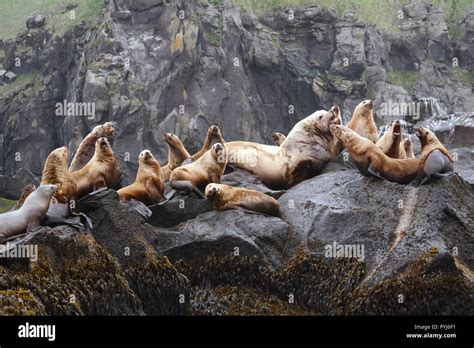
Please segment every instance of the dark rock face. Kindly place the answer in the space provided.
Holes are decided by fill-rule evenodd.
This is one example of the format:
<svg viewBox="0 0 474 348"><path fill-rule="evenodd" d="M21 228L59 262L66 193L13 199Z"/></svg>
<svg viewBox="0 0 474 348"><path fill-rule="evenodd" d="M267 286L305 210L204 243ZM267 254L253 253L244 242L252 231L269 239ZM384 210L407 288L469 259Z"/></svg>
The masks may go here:
<svg viewBox="0 0 474 348"><path fill-rule="evenodd" d="M468 13L458 26L459 37L449 38L443 12L439 8L421 3L404 5L403 18L396 22L400 35L382 31L349 16L338 18L334 10L316 6L290 9L275 9L260 18L228 1L215 3L147 0L110 2L100 24L94 27L79 25L59 38L43 27L20 36L13 42L1 42L0 49L4 54L3 70L30 77L20 88L14 88L0 100L0 118L3 148L0 164L6 175L12 176L21 168L29 170L35 175L40 175L44 161L52 149L67 144L73 152L84 135L94 126L107 120L117 121L122 129L113 147L126 171L123 185L134 179L136 157L143 148L151 149L163 164L167 150L162 139L163 132L176 132L191 152L199 148L209 125L218 123L226 140L249 140L271 144L271 131L287 133L296 122L316 110L338 104L342 107L343 117L347 120L356 104L362 99L373 98L379 107L390 100L406 102L429 96L439 99L449 112L471 111L474 107L471 86L459 79L453 66L455 57L460 69L474 70L470 67L472 47L472 13ZM94 115L57 115L56 102L94 103ZM397 74L401 70L408 70L420 79L413 84L413 90L400 79L395 81L387 76ZM383 115L377 106L377 120L387 124L395 115ZM17 56L21 56L21 65L14 64ZM17 154L21 154L21 161L15 161Z"/></svg>

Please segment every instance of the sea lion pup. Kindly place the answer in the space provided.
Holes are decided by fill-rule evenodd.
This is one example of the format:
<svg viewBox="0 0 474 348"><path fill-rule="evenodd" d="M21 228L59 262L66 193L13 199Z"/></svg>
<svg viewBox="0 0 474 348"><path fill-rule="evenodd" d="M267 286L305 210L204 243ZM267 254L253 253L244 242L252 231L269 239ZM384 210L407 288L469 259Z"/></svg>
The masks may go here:
<svg viewBox="0 0 474 348"><path fill-rule="evenodd" d="M66 217L70 214L69 203L77 198L77 187L76 182L68 168L68 150L66 146L63 146L52 151L47 158L43 170L41 181L41 185L50 184L55 184L58 188L52 198L48 211L48 215Z"/></svg>
<svg viewBox="0 0 474 348"><path fill-rule="evenodd" d="M22 192L20 197L13 208L12 207L11 211L19 209L24 203L24 202L29 195L36 189L36 186L33 184L29 184L22 189Z"/></svg>
<svg viewBox="0 0 474 348"><path fill-rule="evenodd" d="M351 119L347 125L347 127L353 130L360 135L370 140L374 143L378 142L377 141L378 135L377 127L374 120L373 114L374 106L374 102L371 100L365 100L358 104L354 111Z"/></svg>
<svg viewBox="0 0 474 348"><path fill-rule="evenodd" d="M176 190L184 190L189 192L194 192L201 198L206 199L202 192L209 183L220 183L220 179L224 172L226 165L226 150L224 145L220 143L215 143L204 155L194 162L184 165L173 170L170 177L170 186Z"/></svg>
<svg viewBox="0 0 474 348"><path fill-rule="evenodd" d="M420 141L421 145L421 153L419 157L418 186L422 185L431 179L431 177L438 178L445 176L448 176L454 173L453 158L445 146L441 143L433 132L426 128L422 127L415 129L416 134Z"/></svg>
<svg viewBox="0 0 474 348"><path fill-rule="evenodd" d="M164 183L160 165L153 155L149 150L143 150L139 155L139 166L136 178L134 183L117 191L121 201L125 202L131 199L135 199L140 201L147 205L155 204L163 201Z"/></svg>
<svg viewBox="0 0 474 348"><path fill-rule="evenodd" d="M406 158L415 158L415 156L413 150L413 143L411 137L407 137L403 142L404 149L406 154Z"/></svg>
<svg viewBox="0 0 474 348"><path fill-rule="evenodd" d="M354 163L361 173L367 176L372 175L379 178L402 184L407 184L414 180L417 176L419 161L418 159L394 159L387 156L370 140L361 136L346 126L338 125L331 125L330 128L332 133L341 140L344 146L350 155Z"/></svg>
<svg viewBox="0 0 474 348"><path fill-rule="evenodd" d="M402 135L402 126L400 120L396 120L391 122L389 127L385 133L380 138L375 144L381 149L383 153L389 157L393 158L404 159L407 157L404 147L402 143L403 136Z"/></svg>
<svg viewBox="0 0 474 348"><path fill-rule="evenodd" d="M178 167L187 159L191 158L191 156L186 149L183 144L181 140L175 134L171 133L164 133L163 137L168 146L168 162L161 169L163 176L165 182L169 181L171 173L174 169Z"/></svg>
<svg viewBox="0 0 474 348"><path fill-rule="evenodd" d="M329 111L319 110L297 123L290 132L280 147L242 141L226 142L226 148L228 163L233 163L238 167L257 175L266 187L276 190L289 188L318 174L327 163L338 156L342 149L342 143L329 131L329 124L341 124L340 114L338 106L333 106Z"/></svg>
<svg viewBox="0 0 474 348"><path fill-rule="evenodd" d="M228 185L211 183L206 186L205 195L208 200L212 201L214 209L221 211L238 208L272 216L279 216L279 212L280 206L277 200L261 192L256 191L244 188L235 188Z"/></svg>
<svg viewBox="0 0 474 348"><path fill-rule="evenodd" d="M83 140L80 144L71 162L69 169L71 172L76 171L80 169L86 165L94 155L95 147L96 142L99 138L104 137L111 139L117 134L119 129L117 124L114 122L107 122L102 125L99 125L93 128L93 129Z"/></svg>
<svg viewBox="0 0 474 348"><path fill-rule="evenodd" d="M207 151L211 148L213 141L223 144L224 144L224 140L221 133L220 129L217 125L213 125L208 129L207 134L204 143L200 150L191 156L191 161L195 161L199 158Z"/></svg>
<svg viewBox="0 0 474 348"><path fill-rule="evenodd" d="M286 138L287 137L283 134L278 132L273 132L271 136L272 136L272 139L277 146L280 146Z"/></svg>
<svg viewBox="0 0 474 348"><path fill-rule="evenodd" d="M9 238L25 232L32 232L39 228L44 220L50 204L51 198L56 191L57 185L41 185L26 198L23 205L19 209L9 212L0 215L0 243L4 243Z"/></svg>
<svg viewBox="0 0 474 348"><path fill-rule="evenodd" d="M95 152L92 158L84 167L77 171L71 172L72 176L76 183L77 187L77 199L78 199L92 192L101 188L113 187L115 185L120 181L122 174L118 161L115 156L107 138L103 137L96 140Z"/></svg>

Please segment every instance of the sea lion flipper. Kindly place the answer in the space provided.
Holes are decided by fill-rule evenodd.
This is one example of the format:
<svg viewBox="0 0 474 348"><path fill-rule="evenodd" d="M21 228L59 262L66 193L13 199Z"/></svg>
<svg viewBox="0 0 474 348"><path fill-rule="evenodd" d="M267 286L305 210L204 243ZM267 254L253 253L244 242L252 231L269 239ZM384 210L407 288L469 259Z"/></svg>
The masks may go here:
<svg viewBox="0 0 474 348"><path fill-rule="evenodd" d="M378 178L383 180L387 180L386 178L382 177L381 173L375 169L372 165L372 163L371 163L368 168L368 172L374 176Z"/></svg>
<svg viewBox="0 0 474 348"><path fill-rule="evenodd" d="M194 192L202 199L207 199L202 193L191 181L187 180L170 180L170 185L173 189L181 191L186 191L190 194L192 193L190 192Z"/></svg>

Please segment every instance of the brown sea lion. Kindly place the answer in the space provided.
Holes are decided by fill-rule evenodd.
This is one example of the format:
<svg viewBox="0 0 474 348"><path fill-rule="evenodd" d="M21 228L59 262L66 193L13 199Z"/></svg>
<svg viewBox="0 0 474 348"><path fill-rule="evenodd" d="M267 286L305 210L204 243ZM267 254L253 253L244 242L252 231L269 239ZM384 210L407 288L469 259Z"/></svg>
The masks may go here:
<svg viewBox="0 0 474 348"><path fill-rule="evenodd" d="M283 134L278 132L273 132L272 135L272 139L277 146L279 146L283 143L286 138L287 137Z"/></svg>
<svg viewBox="0 0 474 348"><path fill-rule="evenodd" d="M22 189L22 192L20 197L13 208L10 210L16 210L20 208L24 203L24 202L29 195L36 189L36 186L33 184L29 184Z"/></svg>
<svg viewBox="0 0 474 348"><path fill-rule="evenodd" d="M415 158L415 156L413 150L413 143L411 137L407 137L403 142L403 144L407 159L408 158Z"/></svg>
<svg viewBox="0 0 474 348"><path fill-rule="evenodd" d="M383 179L402 184L406 184L412 182L417 176L419 161L418 159L394 159L387 156L370 140L358 134L346 126L338 125L331 125L330 127L333 134L339 138L350 155L354 163L361 173L367 176L371 175Z"/></svg>
<svg viewBox="0 0 474 348"><path fill-rule="evenodd" d="M68 150L66 146L63 146L52 151L47 158L43 170L41 181L41 185L52 184L56 185L58 188L53 196L47 215L67 217L70 212L70 207L69 205L71 201L77 199L77 187L76 182L68 168Z"/></svg>
<svg viewBox="0 0 474 348"><path fill-rule="evenodd" d="M2 214L0 214L0 243L4 243L9 238L22 233L34 231L40 227L44 220L50 204L51 198L56 191L57 185L41 185L26 198L23 205L19 209Z"/></svg>
<svg viewBox="0 0 474 348"><path fill-rule="evenodd" d="M354 111L351 119L347 125L347 127L353 130L360 135L370 140L376 144L378 135L377 128L374 119L373 115L374 107L374 102L371 100L365 100L358 104Z"/></svg>
<svg viewBox="0 0 474 348"><path fill-rule="evenodd" d="M71 172L72 176L76 183L77 187L77 199L78 199L100 188L108 188L113 187L121 180L122 174L118 161L115 156L107 138L103 137L96 140L95 152L92 158L84 167L77 171Z"/></svg>
<svg viewBox="0 0 474 348"><path fill-rule="evenodd" d="M235 188L231 186L222 184L211 183L206 186L205 195L208 200L212 201L214 209L221 211L232 209L238 209L238 208L273 216L279 216L279 212L280 206L277 200L261 192L243 188Z"/></svg>
<svg viewBox="0 0 474 348"><path fill-rule="evenodd" d="M280 147L242 141L237 141L226 143L226 149L229 162L258 176L266 186L272 189L287 189L318 174L327 162L338 156L342 149L341 143L329 130L330 124L341 124L340 114L338 106L334 106L328 111L320 110L300 121L292 129Z"/></svg>
<svg viewBox="0 0 474 348"><path fill-rule="evenodd" d="M175 134L169 133L164 133L163 137L168 146L168 161L161 169L163 177L165 182L169 181L170 175L173 170L181 165L186 159L190 159L191 155L187 151L182 142Z"/></svg>
<svg viewBox="0 0 474 348"><path fill-rule="evenodd" d="M121 201L127 201L131 199L135 199L140 201L147 205L150 205L158 203L164 200L163 194L164 192L164 182L160 165L149 150L143 150L139 156L139 166L136 178L132 184L117 191Z"/></svg>
<svg viewBox="0 0 474 348"><path fill-rule="evenodd" d="M406 153L404 147L402 143L403 136L402 131L402 123L398 120L390 122L390 126L384 134L380 138L375 144L381 149L383 153L389 157L394 158L403 159L407 158Z"/></svg>
<svg viewBox="0 0 474 348"><path fill-rule="evenodd" d="M418 185L422 185L430 180L432 177L437 178L448 176L454 173L454 160L453 158L447 149L439 140L433 132L426 128L421 127L416 129L415 129L417 137L419 138L421 145L421 153L419 157L418 182Z"/></svg>
<svg viewBox="0 0 474 348"><path fill-rule="evenodd" d="M108 139L111 139L115 137L119 130L118 125L114 122L107 122L102 125L99 125L93 128L93 129L83 140L79 146L71 162L69 169L71 172L76 171L80 169L86 165L94 155L95 147L96 143L99 138L104 137Z"/></svg>
<svg viewBox="0 0 474 348"><path fill-rule="evenodd" d="M220 179L224 172L226 164L226 154L225 145L218 143L216 143L202 156L196 161L179 167L173 170L170 177L170 184L173 189L182 191L195 192L200 198L206 198L202 193L207 185L210 183L220 183Z"/></svg>
<svg viewBox="0 0 474 348"><path fill-rule="evenodd" d="M219 143L224 144L224 140L221 133L220 128L216 125L212 125L208 130L203 145L200 150L191 156L191 161L195 161L203 155L206 151L210 150L211 147L213 143L213 141Z"/></svg>

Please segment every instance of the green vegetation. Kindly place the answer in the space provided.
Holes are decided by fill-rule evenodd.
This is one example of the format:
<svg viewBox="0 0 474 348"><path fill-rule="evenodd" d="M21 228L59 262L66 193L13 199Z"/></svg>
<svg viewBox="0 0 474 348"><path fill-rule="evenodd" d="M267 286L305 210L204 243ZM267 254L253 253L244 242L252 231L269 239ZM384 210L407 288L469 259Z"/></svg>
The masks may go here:
<svg viewBox="0 0 474 348"><path fill-rule="evenodd" d="M355 16L367 23L375 25L379 28L394 32L398 31L395 22L402 6L409 2L409 0L345 0L341 1L331 0L233 0L246 9L252 9L258 16L273 8L278 7L316 5L321 5L326 7L335 9L339 17L341 17L348 12L353 12ZM442 8L444 10L447 23L451 34L455 34L455 26L467 11L474 8L474 2L471 0L426 0L427 3L431 3Z"/></svg>
<svg viewBox="0 0 474 348"><path fill-rule="evenodd" d="M83 21L87 24L92 23L103 6L103 0L2 0L0 3L0 31L2 39L9 39L13 38L20 32L26 30L26 18L35 11L39 11L47 16L47 26L54 28L55 34L60 35L75 25Z"/></svg>
<svg viewBox="0 0 474 348"><path fill-rule="evenodd" d="M21 90L25 88L26 86L34 83L37 77L38 72L35 70L33 70L25 74L19 75L18 75L14 81L0 86L0 95L4 95L8 94L10 95L16 93Z"/></svg>
<svg viewBox="0 0 474 348"><path fill-rule="evenodd" d="M453 67L452 71L453 73L454 80L459 82L468 87L470 87L474 86L474 75L467 70L460 67Z"/></svg>
<svg viewBox="0 0 474 348"><path fill-rule="evenodd" d="M16 201L7 199L2 197L0 197L0 213L3 213L9 211L16 203Z"/></svg>
<svg viewBox="0 0 474 348"><path fill-rule="evenodd" d="M417 82L421 79L419 72L409 71L394 70L387 72L387 80L391 83L395 85L401 86L409 93L414 93Z"/></svg>

